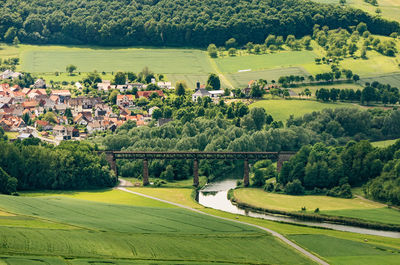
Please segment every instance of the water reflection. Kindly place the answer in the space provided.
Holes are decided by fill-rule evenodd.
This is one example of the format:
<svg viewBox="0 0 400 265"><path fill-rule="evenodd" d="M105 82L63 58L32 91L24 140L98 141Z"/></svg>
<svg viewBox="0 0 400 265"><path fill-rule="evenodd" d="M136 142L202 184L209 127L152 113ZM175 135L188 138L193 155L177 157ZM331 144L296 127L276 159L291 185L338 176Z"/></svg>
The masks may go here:
<svg viewBox="0 0 400 265"><path fill-rule="evenodd" d="M207 207L232 213L242 215L276 221L281 221L291 223L328 228L341 231L353 232L362 234L375 235L394 238L400 238L400 232L381 231L381 230L368 229L351 226L320 222L305 221L291 217L263 213L259 213L247 210L241 209L230 202L227 197L228 191L236 187L236 180L228 179L207 184L198 194L198 202L202 205Z"/></svg>

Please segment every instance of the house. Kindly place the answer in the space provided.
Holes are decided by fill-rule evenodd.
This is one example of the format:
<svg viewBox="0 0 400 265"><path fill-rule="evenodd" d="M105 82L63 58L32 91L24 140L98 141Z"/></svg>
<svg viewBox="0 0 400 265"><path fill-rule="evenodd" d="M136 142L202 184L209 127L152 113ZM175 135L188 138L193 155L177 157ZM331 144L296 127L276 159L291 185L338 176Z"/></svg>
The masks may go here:
<svg viewBox="0 0 400 265"><path fill-rule="evenodd" d="M150 91L138 91L137 93L137 97L140 98L144 98L142 97L149 99L152 94L155 93L160 97L164 97L163 91L161 90L154 90Z"/></svg>
<svg viewBox="0 0 400 265"><path fill-rule="evenodd" d="M210 94L211 98L218 98L223 96L225 92L223 91L225 90L214 90L212 91L208 91Z"/></svg>
<svg viewBox="0 0 400 265"><path fill-rule="evenodd" d="M72 136L71 134L68 134L67 128L65 126L59 125L55 125L53 129L53 134L57 140L69 140L73 137Z"/></svg>
<svg viewBox="0 0 400 265"><path fill-rule="evenodd" d="M131 89L135 88L139 90L141 90L145 88L145 84L141 83L128 83L128 85L129 85L133 88Z"/></svg>
<svg viewBox="0 0 400 265"><path fill-rule="evenodd" d="M69 99L67 103L68 106L73 112L78 113L84 111L92 111L92 110L95 106L95 105L103 103L101 99L102 98L92 98L81 96L82 97L73 98Z"/></svg>
<svg viewBox="0 0 400 265"><path fill-rule="evenodd" d="M28 98L32 99L36 99L42 97L47 96L46 90L44 89L34 89L30 90L27 94Z"/></svg>
<svg viewBox="0 0 400 265"><path fill-rule="evenodd" d="M80 134L78 129L74 127L68 126L70 127L66 127L67 133L68 136L73 137L79 137Z"/></svg>
<svg viewBox="0 0 400 265"><path fill-rule="evenodd" d="M85 116L81 113L80 113L76 116L75 116L73 120L75 124L82 125L86 126L88 123L86 119L85 120Z"/></svg>
<svg viewBox="0 0 400 265"><path fill-rule="evenodd" d="M41 128L41 130L46 131L50 131L54 128L53 127L48 121L41 120L37 120L35 123L35 128Z"/></svg>
<svg viewBox="0 0 400 265"><path fill-rule="evenodd" d="M92 122L87 125L87 129L89 133L92 133L98 131L104 131L105 129L105 128L101 121L94 121Z"/></svg>
<svg viewBox="0 0 400 265"><path fill-rule="evenodd" d="M111 82L108 80L102 80L102 83L98 83L97 86L98 90L101 91L109 91L111 88Z"/></svg>
<svg viewBox="0 0 400 265"><path fill-rule="evenodd" d="M39 89L43 88L44 90L46 87L46 85L45 80L41 79L37 79L34 84L33 87Z"/></svg>
<svg viewBox="0 0 400 265"><path fill-rule="evenodd" d="M205 89L201 88L197 90L196 89L195 93L192 94L192 100L195 102L197 102L198 98L208 97L212 97L211 96L210 92Z"/></svg>
<svg viewBox="0 0 400 265"><path fill-rule="evenodd" d="M171 82L158 82L157 85L159 87L162 89L169 89L167 90L172 89L176 89L173 87L172 86Z"/></svg>
<svg viewBox="0 0 400 265"><path fill-rule="evenodd" d="M134 105L134 96L132 95L117 95L117 99L116 102L117 106L124 107L129 107Z"/></svg>
<svg viewBox="0 0 400 265"><path fill-rule="evenodd" d="M71 94L69 90L52 90L51 95L58 96L60 100L61 103L65 103L71 98Z"/></svg>
<svg viewBox="0 0 400 265"><path fill-rule="evenodd" d="M0 79L15 79L20 77L21 75L22 77L22 73L16 72L11 71L13 70L8 70L4 71L4 72L0 74Z"/></svg>
<svg viewBox="0 0 400 265"><path fill-rule="evenodd" d="M31 101L26 101L22 103L23 108L28 110L32 112L36 107L37 105L38 107L39 102L38 102L34 100L29 100Z"/></svg>
<svg viewBox="0 0 400 265"><path fill-rule="evenodd" d="M21 134L17 136L17 139L21 140L21 141L29 138L33 138L34 136L30 133L21 133Z"/></svg>
<svg viewBox="0 0 400 265"><path fill-rule="evenodd" d="M149 115L152 116L154 111L155 110L160 108L155 106L153 107L151 107L148 111Z"/></svg>
<svg viewBox="0 0 400 265"><path fill-rule="evenodd" d="M15 131L13 132L19 131L26 127L26 125L22 118L11 115L4 115L0 120L0 128L1 126L4 130L5 131Z"/></svg>

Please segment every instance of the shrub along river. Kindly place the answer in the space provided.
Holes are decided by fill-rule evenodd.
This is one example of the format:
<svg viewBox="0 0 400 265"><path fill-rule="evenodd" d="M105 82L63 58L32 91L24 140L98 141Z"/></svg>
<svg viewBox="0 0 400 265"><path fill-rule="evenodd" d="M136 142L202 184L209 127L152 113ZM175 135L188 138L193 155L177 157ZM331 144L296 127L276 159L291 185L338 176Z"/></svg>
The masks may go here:
<svg viewBox="0 0 400 265"><path fill-rule="evenodd" d="M227 179L208 184L199 191L198 196L198 202L203 206L235 214L243 215L258 218L281 222L292 223L309 226L320 227L336 230L364 234L381 236L395 238L400 238L400 232L383 231L381 230L361 228L354 226L337 224L333 223L325 222L307 221L292 217L258 212L240 208L232 203L228 198L228 191L235 188L237 180L231 179Z"/></svg>

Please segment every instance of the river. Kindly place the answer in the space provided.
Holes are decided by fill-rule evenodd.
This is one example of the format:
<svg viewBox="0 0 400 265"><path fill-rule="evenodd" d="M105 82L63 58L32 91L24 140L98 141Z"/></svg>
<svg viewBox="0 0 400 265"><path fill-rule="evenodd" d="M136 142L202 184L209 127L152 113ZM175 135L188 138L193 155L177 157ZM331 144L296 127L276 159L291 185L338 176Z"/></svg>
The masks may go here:
<svg viewBox="0 0 400 265"><path fill-rule="evenodd" d="M231 202L227 197L228 191L236 187L236 180L232 179L227 179L207 184L204 188L199 191L198 197L198 201L201 205L230 213L265 219L274 221L278 221L298 224L310 226L321 227L342 231L358 233L362 234L375 235L394 238L400 238L400 232L383 231L379 230L362 228L346 225L342 225L324 222L316 222L306 221L290 217L265 213L260 213L242 209L231 203Z"/></svg>

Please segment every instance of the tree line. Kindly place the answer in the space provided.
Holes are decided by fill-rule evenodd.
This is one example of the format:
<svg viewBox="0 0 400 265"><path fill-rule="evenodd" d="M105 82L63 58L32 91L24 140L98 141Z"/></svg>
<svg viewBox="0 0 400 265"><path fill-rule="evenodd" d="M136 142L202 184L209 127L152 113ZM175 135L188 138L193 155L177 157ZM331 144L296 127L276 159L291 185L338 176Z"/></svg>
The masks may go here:
<svg viewBox="0 0 400 265"><path fill-rule="evenodd" d="M400 141L389 147L385 148L375 148L367 141L361 141L359 142L351 141L344 147L329 147L322 143L315 144L314 146L303 146L297 154L284 164L277 180L278 185L283 185L285 193L292 194L303 194L307 191L317 194L326 194L330 196L352 198L351 187L358 187L364 185L363 189L366 195L374 199L400 205L399 183L400 179L399 167Z"/></svg>
<svg viewBox="0 0 400 265"><path fill-rule="evenodd" d="M43 44L47 43L60 44L88 44L125 46L129 45L182 46L198 46L205 47L212 42L221 47L229 38L235 38L239 45L243 45L249 42L258 43L263 43L269 34L278 35L285 37L292 34L300 37L312 34L315 25L346 29L355 26L360 22L364 22L372 34L388 35L394 32L399 32L400 27L398 22L386 20L378 16L373 16L357 9L316 3L311 1L293 0L276 0L254 1L250 2L245 0L206 0L202 1L170 0L149 1L145 0L132 1L108 0L38 0L34 1L20 0L6 0L0 2L0 40L11 43L16 42Z"/></svg>
<svg viewBox="0 0 400 265"><path fill-rule="evenodd" d="M87 144L76 142L62 142L58 147L41 143L39 139L33 138L21 141L16 140L13 144L0 139L0 193L10 194L18 190L35 190L52 189L56 190L77 189L87 189L109 187L114 186L118 180L111 170L105 158L94 153L94 149Z"/></svg>

